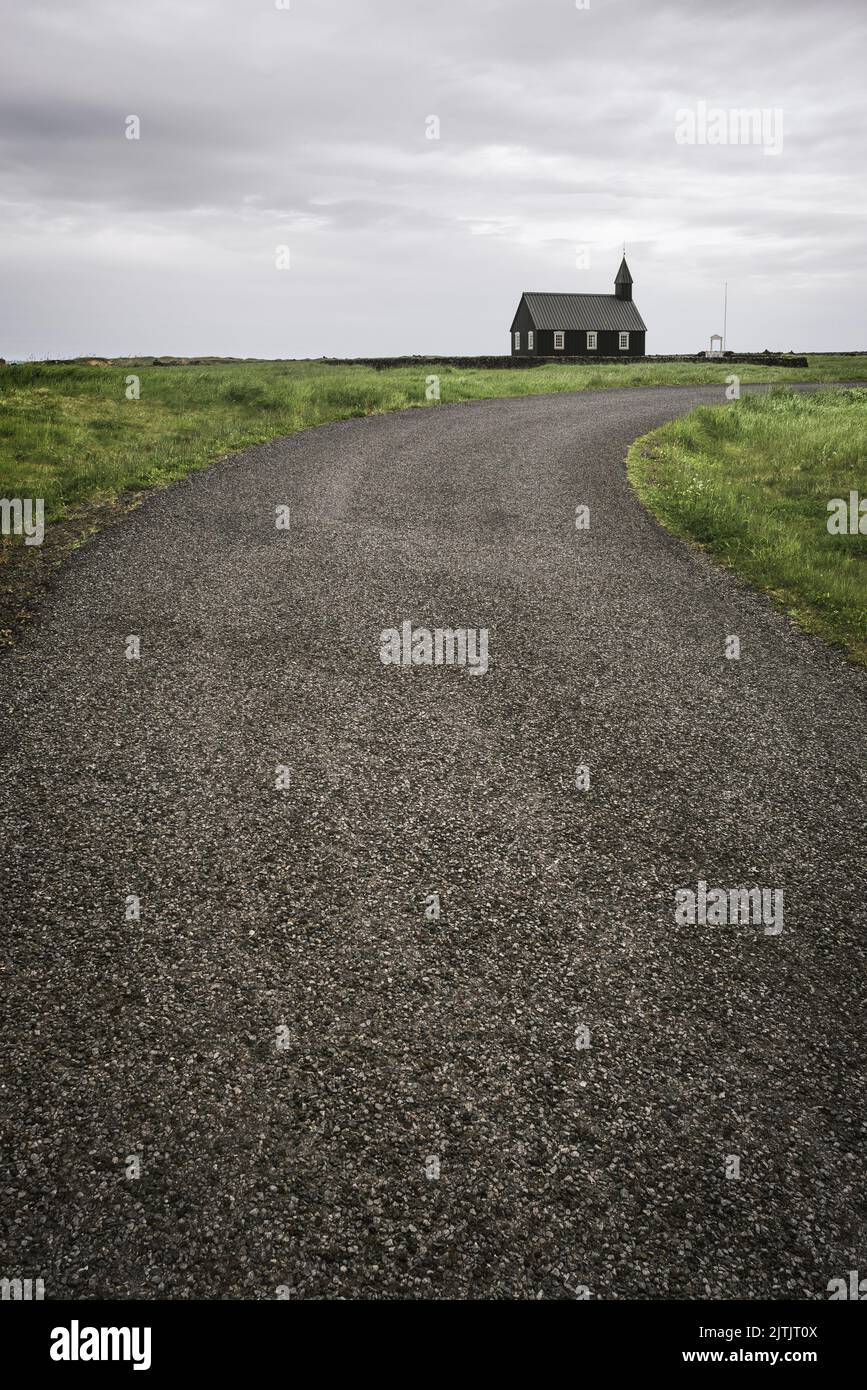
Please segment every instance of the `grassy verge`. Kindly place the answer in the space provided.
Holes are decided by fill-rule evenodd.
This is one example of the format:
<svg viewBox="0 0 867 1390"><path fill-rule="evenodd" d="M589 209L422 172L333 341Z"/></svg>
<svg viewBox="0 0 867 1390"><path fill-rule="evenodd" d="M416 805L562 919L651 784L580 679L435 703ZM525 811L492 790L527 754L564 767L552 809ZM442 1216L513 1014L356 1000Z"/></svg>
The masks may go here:
<svg viewBox="0 0 867 1390"><path fill-rule="evenodd" d="M746 580L778 601L803 628L843 647L852 659L867 665L867 535L830 534L828 504L834 497L848 500L851 490L867 495L867 389L850 388L800 395L782 390L721 406L703 407L643 437L632 446L628 460L629 478L642 500L672 532L699 545Z"/></svg>
<svg viewBox="0 0 867 1390"><path fill-rule="evenodd" d="M409 407L435 407L438 401L428 398L428 379L437 378L440 402L624 387L717 384L722 392L726 376L735 370L743 383L867 379L867 356L812 356L806 369L712 363L559 364L525 369L484 369L423 365L377 370L361 366L333 366L312 362L261 362L157 367L145 359L118 360L107 365L30 363L0 366L0 498L44 498L47 528L44 545L25 547L19 537L0 537L0 646L13 640L17 627L30 615L33 599L68 552L143 497L149 489L169 483L224 456L266 440L326 422ZM129 377L139 380L140 399L127 399Z"/></svg>
<svg viewBox="0 0 867 1390"><path fill-rule="evenodd" d="M743 382L867 378L867 358L815 358L808 369L674 363L568 365L522 369L483 370L428 366L376 370L363 367L330 367L314 363L263 363L200 367L156 367L136 364L107 366L22 364L0 367L0 497L44 497L47 521L57 520L84 502L103 503L129 489L139 491L172 481L227 454L274 437L328 421L415 406L436 405L426 399L426 378L438 376L441 402L612 387L723 383L728 372L736 369ZM125 379L134 373L140 380L140 400L127 400Z"/></svg>

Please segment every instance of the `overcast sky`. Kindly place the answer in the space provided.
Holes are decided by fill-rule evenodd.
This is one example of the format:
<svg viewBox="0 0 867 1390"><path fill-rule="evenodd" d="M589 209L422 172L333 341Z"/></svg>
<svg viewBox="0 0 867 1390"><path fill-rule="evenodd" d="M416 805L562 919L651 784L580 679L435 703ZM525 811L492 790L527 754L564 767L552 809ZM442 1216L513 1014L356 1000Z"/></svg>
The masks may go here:
<svg viewBox="0 0 867 1390"><path fill-rule="evenodd" d="M0 0L0 197L2 201L0 357L195 353L275 357L508 351L508 328L522 290L611 292L624 240L650 352L695 351L722 327L723 281L729 279L729 348L866 349L867 4L862 0L591 0L587 10L570 0L292 0L288 10L266 0ZM702 102L711 108L782 110L782 150L769 155L762 144L681 144L675 137L679 112ZM130 115L141 119L140 140L125 138ZM290 268L276 266L276 247L289 247Z"/></svg>

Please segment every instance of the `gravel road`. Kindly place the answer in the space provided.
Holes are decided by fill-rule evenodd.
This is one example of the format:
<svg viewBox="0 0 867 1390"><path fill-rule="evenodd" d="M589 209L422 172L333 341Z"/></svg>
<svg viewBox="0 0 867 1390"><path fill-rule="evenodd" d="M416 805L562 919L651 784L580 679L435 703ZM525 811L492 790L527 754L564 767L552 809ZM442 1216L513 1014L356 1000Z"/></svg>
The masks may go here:
<svg viewBox="0 0 867 1390"><path fill-rule="evenodd" d="M867 678L704 558L665 534L631 495L622 465L629 441L674 415L722 397L717 387L616 391L451 405L333 424L249 450L156 496L74 556L19 646L0 662L4 1111L2 1274L45 1277L46 1297L241 1298L825 1298L828 1280L867 1269L864 1190L864 833ZM402 624L488 629L490 670L381 664L380 632ZM784 926L678 924L674 894L699 884L784 890ZM289 533L274 524L278 505L292 508ZM578 504L590 506L590 530L575 530ZM126 658L128 636L140 636L140 660ZM740 660L725 657L729 635L741 640Z"/></svg>

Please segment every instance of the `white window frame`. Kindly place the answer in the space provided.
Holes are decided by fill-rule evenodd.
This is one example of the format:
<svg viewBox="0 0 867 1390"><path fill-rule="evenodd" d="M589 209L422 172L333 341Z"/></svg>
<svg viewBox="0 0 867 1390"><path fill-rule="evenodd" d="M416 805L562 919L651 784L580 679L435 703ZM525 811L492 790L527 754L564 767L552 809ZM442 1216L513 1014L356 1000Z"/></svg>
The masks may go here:
<svg viewBox="0 0 867 1390"><path fill-rule="evenodd" d="M554 350L564 350L565 346L565 331L555 330L554 333Z"/></svg>
<svg viewBox="0 0 867 1390"><path fill-rule="evenodd" d="M587 331L587 350L597 350L597 331Z"/></svg>
<svg viewBox="0 0 867 1390"><path fill-rule="evenodd" d="M519 352L521 344L520 341L521 337L520 330L515 330L513 335L514 345L514 349Z"/></svg>
<svg viewBox="0 0 867 1390"><path fill-rule="evenodd" d="M619 350L629 350L629 332L619 332Z"/></svg>
<svg viewBox="0 0 867 1390"><path fill-rule="evenodd" d="M534 347L534 330L528 330L527 339L528 339L527 344L528 350L532 351Z"/></svg>

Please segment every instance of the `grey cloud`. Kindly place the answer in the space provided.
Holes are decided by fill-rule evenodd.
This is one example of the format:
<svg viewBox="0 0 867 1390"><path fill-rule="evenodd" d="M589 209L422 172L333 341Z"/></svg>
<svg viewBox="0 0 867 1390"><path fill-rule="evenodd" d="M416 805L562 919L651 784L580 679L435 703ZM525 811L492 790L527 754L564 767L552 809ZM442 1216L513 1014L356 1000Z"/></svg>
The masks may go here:
<svg viewBox="0 0 867 1390"><path fill-rule="evenodd" d="M775 294L740 297L744 346L761 345L792 326L792 294L798 293L797 347L863 347L864 196L860 162L866 115L861 79L867 18L860 0L840 0L832 14L809 1L716 4L711 0L595 0L582 12L567 0L293 0L289 12L243 0L156 0L134 7L89 0L68 8L36 0L25 7L2 0L4 49L0 109L0 190L6 234L0 246L1 271L13 286L0 355L58 352L127 350L133 330L145 351L205 351L216 321L223 351L287 354L503 350L513 305L523 287L606 287L625 236L652 352L692 348L705 339L722 277L745 286L771 280ZM753 148L681 147L674 140L675 111L698 102L784 108L785 152L776 160ZM291 289L267 279L274 243L289 237L294 250ZM141 116L142 140L125 141L122 122L129 113ZM231 325L213 318L214 296L232 304ZM591 245L591 270L576 270L575 246ZM429 114L442 121L439 141L424 138ZM107 272L121 262L127 267L121 292Z"/></svg>

